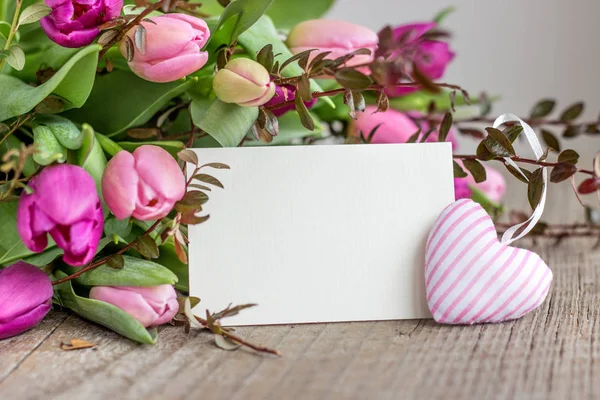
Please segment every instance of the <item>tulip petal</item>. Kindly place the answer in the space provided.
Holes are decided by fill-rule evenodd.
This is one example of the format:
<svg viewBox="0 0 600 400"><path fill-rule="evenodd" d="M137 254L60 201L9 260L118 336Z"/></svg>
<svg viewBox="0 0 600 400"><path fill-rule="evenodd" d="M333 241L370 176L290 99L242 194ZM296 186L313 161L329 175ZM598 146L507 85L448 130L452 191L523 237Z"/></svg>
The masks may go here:
<svg viewBox="0 0 600 400"><path fill-rule="evenodd" d="M239 103L241 106L250 107L263 105L267 102L274 96L275 92L275 86L272 82L266 85L266 86L263 94L255 99L244 102Z"/></svg>
<svg viewBox="0 0 600 400"><path fill-rule="evenodd" d="M139 176L140 181L150 188L160 197L155 200L166 200L173 204L181 199L185 193L185 178L176 160L167 151L157 146L146 145L138 147L133 154L135 160L135 168ZM152 199L146 197L145 201L147 206Z"/></svg>
<svg viewBox="0 0 600 400"><path fill-rule="evenodd" d="M94 210L99 199L96 190L95 182L89 173L82 168L77 166L66 164L62 164L44 168L36 180L36 191L43 200L36 203L39 208L56 223L62 225L70 225L76 222L89 217L90 210Z"/></svg>
<svg viewBox="0 0 600 400"><path fill-rule="evenodd" d="M135 160L132 154L126 151L120 151L109 161L103 174L101 184L103 196L106 203L111 212L119 219L124 219L131 216L135 208L137 188L139 179L135 167Z"/></svg>
<svg viewBox="0 0 600 400"><path fill-rule="evenodd" d="M196 32L196 40L201 42L199 44L201 49L208 39L210 35L210 31L205 21L199 18L191 16L186 14L178 13L172 13L170 14L166 14L160 17L163 18L168 18L183 21L189 24Z"/></svg>
<svg viewBox="0 0 600 400"><path fill-rule="evenodd" d="M160 83L171 82L182 78L202 68L208 60L208 53L199 51L194 43L188 44L195 47L198 52L192 53L188 53L161 60L149 62L137 61L130 62L129 65L132 71L137 75L148 81Z"/></svg>
<svg viewBox="0 0 600 400"><path fill-rule="evenodd" d="M418 131L418 126L405 114L389 108L386 112L376 112L377 107L372 105L366 107L365 111L361 113L357 113L357 119L352 122L356 132L360 131L366 137L379 125L370 143L406 143L410 137Z"/></svg>
<svg viewBox="0 0 600 400"><path fill-rule="evenodd" d="M93 27L67 33L62 32L52 19L48 16L41 19L40 23L43 29L49 38L56 43L64 47L73 48L82 47L91 44L99 33L99 29L97 27Z"/></svg>
<svg viewBox="0 0 600 400"><path fill-rule="evenodd" d="M96 286L91 289L90 294L90 298L112 304L120 308L130 315L144 326L147 327L151 326L159 317L155 310L147 303L142 295L132 290L128 287L114 287ZM132 288L136 290L141 288Z"/></svg>
<svg viewBox="0 0 600 400"><path fill-rule="evenodd" d="M287 40L290 48L295 48L299 47L323 49L326 48L332 48L347 49L346 54L351 51L363 48L376 48L379 40L377 34L368 28L363 26L344 21L326 20L319 19L306 21L299 23L291 30Z"/></svg>
<svg viewBox="0 0 600 400"><path fill-rule="evenodd" d="M420 38L424 34L433 29L438 25L434 22L425 22L421 23L416 23L404 25L394 28L393 33L394 40L398 40L403 36L408 34L410 37L405 38L405 42L413 42Z"/></svg>
<svg viewBox="0 0 600 400"><path fill-rule="evenodd" d="M0 340L3 339L18 335L36 326L47 314L51 308L51 303L49 300L47 303L39 305L26 313L6 322L0 321Z"/></svg>
<svg viewBox="0 0 600 400"><path fill-rule="evenodd" d="M26 314L41 304L46 303L52 298L53 292L51 282L47 275L37 268L29 264L22 262L18 262L0 271L0 324L5 324L21 315Z"/></svg>

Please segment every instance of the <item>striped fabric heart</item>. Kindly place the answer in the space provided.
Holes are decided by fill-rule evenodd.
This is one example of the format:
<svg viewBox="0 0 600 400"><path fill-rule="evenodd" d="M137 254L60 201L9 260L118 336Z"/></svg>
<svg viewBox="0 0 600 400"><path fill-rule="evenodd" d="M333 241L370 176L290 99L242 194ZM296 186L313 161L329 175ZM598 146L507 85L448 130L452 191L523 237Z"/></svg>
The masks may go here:
<svg viewBox="0 0 600 400"><path fill-rule="evenodd" d="M542 304L546 297L552 281L552 272L538 255L530 251L507 246L499 242L493 222L484 209L477 203L469 199L463 199L453 203L442 212L434 225L427 241L426 251L425 272L427 303L436 322L447 324L471 324L485 322L499 322L519 318Z"/></svg>

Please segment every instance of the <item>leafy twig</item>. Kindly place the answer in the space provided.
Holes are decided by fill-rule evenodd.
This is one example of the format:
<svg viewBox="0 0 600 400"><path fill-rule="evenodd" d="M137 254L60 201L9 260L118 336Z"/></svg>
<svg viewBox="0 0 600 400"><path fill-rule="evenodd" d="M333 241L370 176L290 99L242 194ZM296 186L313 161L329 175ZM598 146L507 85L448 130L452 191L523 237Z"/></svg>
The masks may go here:
<svg viewBox="0 0 600 400"><path fill-rule="evenodd" d="M15 35L17 31L18 27L18 23L20 11L22 4L22 0L16 0L16 6L10 31L3 50L8 50ZM5 58L0 59L0 72L2 69L4 64Z"/></svg>
<svg viewBox="0 0 600 400"><path fill-rule="evenodd" d="M528 159L514 156L516 157L510 157L510 159L516 162L537 165L541 167L554 167L562 163L545 162L532 159ZM480 158L475 155L453 155L453 158L457 159L466 160L477 160ZM584 169L577 169L576 173L577 172L590 175L595 177L595 173L593 171ZM496 157L491 160L502 162L506 161L504 157Z"/></svg>

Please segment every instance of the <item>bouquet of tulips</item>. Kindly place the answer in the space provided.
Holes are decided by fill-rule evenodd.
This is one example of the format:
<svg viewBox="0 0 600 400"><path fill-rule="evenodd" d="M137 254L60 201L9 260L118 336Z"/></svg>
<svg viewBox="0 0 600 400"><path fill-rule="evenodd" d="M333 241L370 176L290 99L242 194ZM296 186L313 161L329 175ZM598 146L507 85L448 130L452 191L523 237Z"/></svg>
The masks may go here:
<svg viewBox="0 0 600 400"><path fill-rule="evenodd" d="M186 226L206 222L202 207L222 184L210 174L211 169L227 169L223 163L204 163L188 148L199 147L313 144L322 141L371 144L434 141L455 141L458 132L483 140L476 155L455 157L456 197L473 197L497 215L505 186L501 174L480 162L507 159L553 168L554 181L567 180L577 172L590 173L576 167L578 156L571 150L562 151L556 163L518 158L511 144L521 133L513 126L500 131L488 127L488 134L464 123L486 122L491 100L485 95L471 102L479 105L474 113L468 93L457 85L437 82L455 55L448 45L449 33L440 27L448 9L431 21L384 28L378 33L352 23L320 19L333 0L209 0L200 4L190 0L0 0L0 249L0 339L11 337L36 326L54 304L139 342L152 344L157 340L156 326L167 323L211 330L219 347L229 348L242 344L261 351L274 351L250 344L220 325L220 320L252 305L234 306L201 318L191 313L198 300L188 297ZM532 118L541 125L555 104L547 99L535 106ZM573 130L582 106L574 105L560 116L566 128ZM535 172L525 179L533 206L541 183ZM583 184L583 192L593 193L600 185L594 172ZM558 140L548 131L543 137L558 151ZM592 134L599 132L590 125L582 129ZM459 106L468 117L458 121Z"/></svg>

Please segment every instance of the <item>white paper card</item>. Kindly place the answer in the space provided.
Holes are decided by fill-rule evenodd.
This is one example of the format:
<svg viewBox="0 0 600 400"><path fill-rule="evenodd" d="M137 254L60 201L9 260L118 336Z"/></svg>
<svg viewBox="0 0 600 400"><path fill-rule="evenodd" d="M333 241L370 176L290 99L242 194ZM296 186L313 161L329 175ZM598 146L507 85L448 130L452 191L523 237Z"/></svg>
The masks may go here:
<svg viewBox="0 0 600 400"><path fill-rule="evenodd" d="M191 294L202 299L196 311L218 311L230 304L259 303L224 322L230 325L246 325L429 318L424 285L424 248L428 232L441 211L454 200L451 145L447 143L417 144L304 146L195 149L201 163L220 162L230 165L230 170L203 169L223 182L225 189L212 189L205 211L211 218L201 225L190 227L189 264Z"/></svg>

